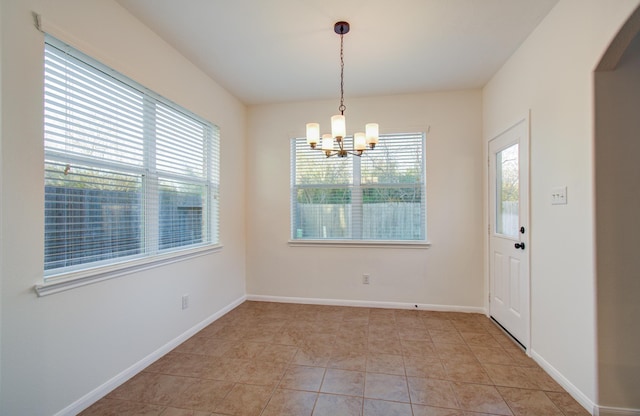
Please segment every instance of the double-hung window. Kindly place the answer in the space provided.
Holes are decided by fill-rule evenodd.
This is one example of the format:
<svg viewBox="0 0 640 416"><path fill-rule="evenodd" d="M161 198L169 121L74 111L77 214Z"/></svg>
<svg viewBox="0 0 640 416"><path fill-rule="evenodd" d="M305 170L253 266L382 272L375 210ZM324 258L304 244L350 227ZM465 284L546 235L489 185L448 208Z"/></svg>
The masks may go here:
<svg viewBox="0 0 640 416"><path fill-rule="evenodd" d="M44 141L45 165L45 278L105 266L165 258L185 253L185 249L204 249L218 244L219 142L219 131L217 127L48 35L45 40Z"/></svg>
<svg viewBox="0 0 640 416"><path fill-rule="evenodd" d="M360 157L355 156L326 158L323 152L311 149L304 138L291 139L291 241L348 240L378 242L426 242L426 205L425 140L423 133L381 135L379 144L372 150L368 150ZM346 137L345 148L352 147L352 137Z"/></svg>

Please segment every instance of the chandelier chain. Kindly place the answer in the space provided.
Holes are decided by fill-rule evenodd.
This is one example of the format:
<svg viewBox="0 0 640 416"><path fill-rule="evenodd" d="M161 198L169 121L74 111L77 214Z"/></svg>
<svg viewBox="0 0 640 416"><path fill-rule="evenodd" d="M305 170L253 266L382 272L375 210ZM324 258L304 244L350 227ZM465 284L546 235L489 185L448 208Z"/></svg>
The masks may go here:
<svg viewBox="0 0 640 416"><path fill-rule="evenodd" d="M341 93L339 110L342 115L344 115L344 111L346 110L346 106L344 104L344 62L343 39L343 33L340 33L340 62L341 66L340 83L340 89Z"/></svg>

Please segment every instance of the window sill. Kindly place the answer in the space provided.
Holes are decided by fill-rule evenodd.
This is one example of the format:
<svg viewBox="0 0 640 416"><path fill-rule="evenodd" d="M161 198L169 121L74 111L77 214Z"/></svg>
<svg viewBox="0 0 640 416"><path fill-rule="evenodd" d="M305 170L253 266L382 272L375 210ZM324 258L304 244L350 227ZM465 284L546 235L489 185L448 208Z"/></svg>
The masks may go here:
<svg viewBox="0 0 640 416"><path fill-rule="evenodd" d="M395 241L391 240L377 241L351 240L289 240L288 245L292 247L303 247L307 246L316 247L344 247L367 248L399 248L422 249L426 249L430 247L431 243L427 241Z"/></svg>
<svg viewBox="0 0 640 416"><path fill-rule="evenodd" d="M48 276L44 283L35 285L34 289L39 297L45 296L106 280L124 276L132 273L151 269L165 265L190 259L221 251L223 245L209 245L209 246L194 248L147 258L138 259L121 263L79 271L63 273L55 275Z"/></svg>

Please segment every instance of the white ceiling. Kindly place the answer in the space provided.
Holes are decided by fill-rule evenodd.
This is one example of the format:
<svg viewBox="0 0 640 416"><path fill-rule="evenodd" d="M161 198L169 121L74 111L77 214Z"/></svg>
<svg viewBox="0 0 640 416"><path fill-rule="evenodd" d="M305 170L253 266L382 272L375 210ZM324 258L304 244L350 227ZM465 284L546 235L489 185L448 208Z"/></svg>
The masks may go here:
<svg viewBox="0 0 640 416"><path fill-rule="evenodd" d="M351 31L344 37L345 53L345 98L354 97L475 88L482 87L559 0L116 0L124 7L199 67L246 104L339 98L339 36L334 33L333 24L344 19L351 24Z"/></svg>

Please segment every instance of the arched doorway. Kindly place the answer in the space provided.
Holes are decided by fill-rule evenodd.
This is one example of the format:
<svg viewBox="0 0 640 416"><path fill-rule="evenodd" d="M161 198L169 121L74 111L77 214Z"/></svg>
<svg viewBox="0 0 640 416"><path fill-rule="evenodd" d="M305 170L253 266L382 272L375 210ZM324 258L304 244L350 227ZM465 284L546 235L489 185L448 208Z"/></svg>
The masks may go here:
<svg viewBox="0 0 640 416"><path fill-rule="evenodd" d="M603 57L595 73L595 151L596 219L598 374L598 400L600 415L617 414L615 409L636 412L640 411L640 298L640 8L638 8L618 34Z"/></svg>

